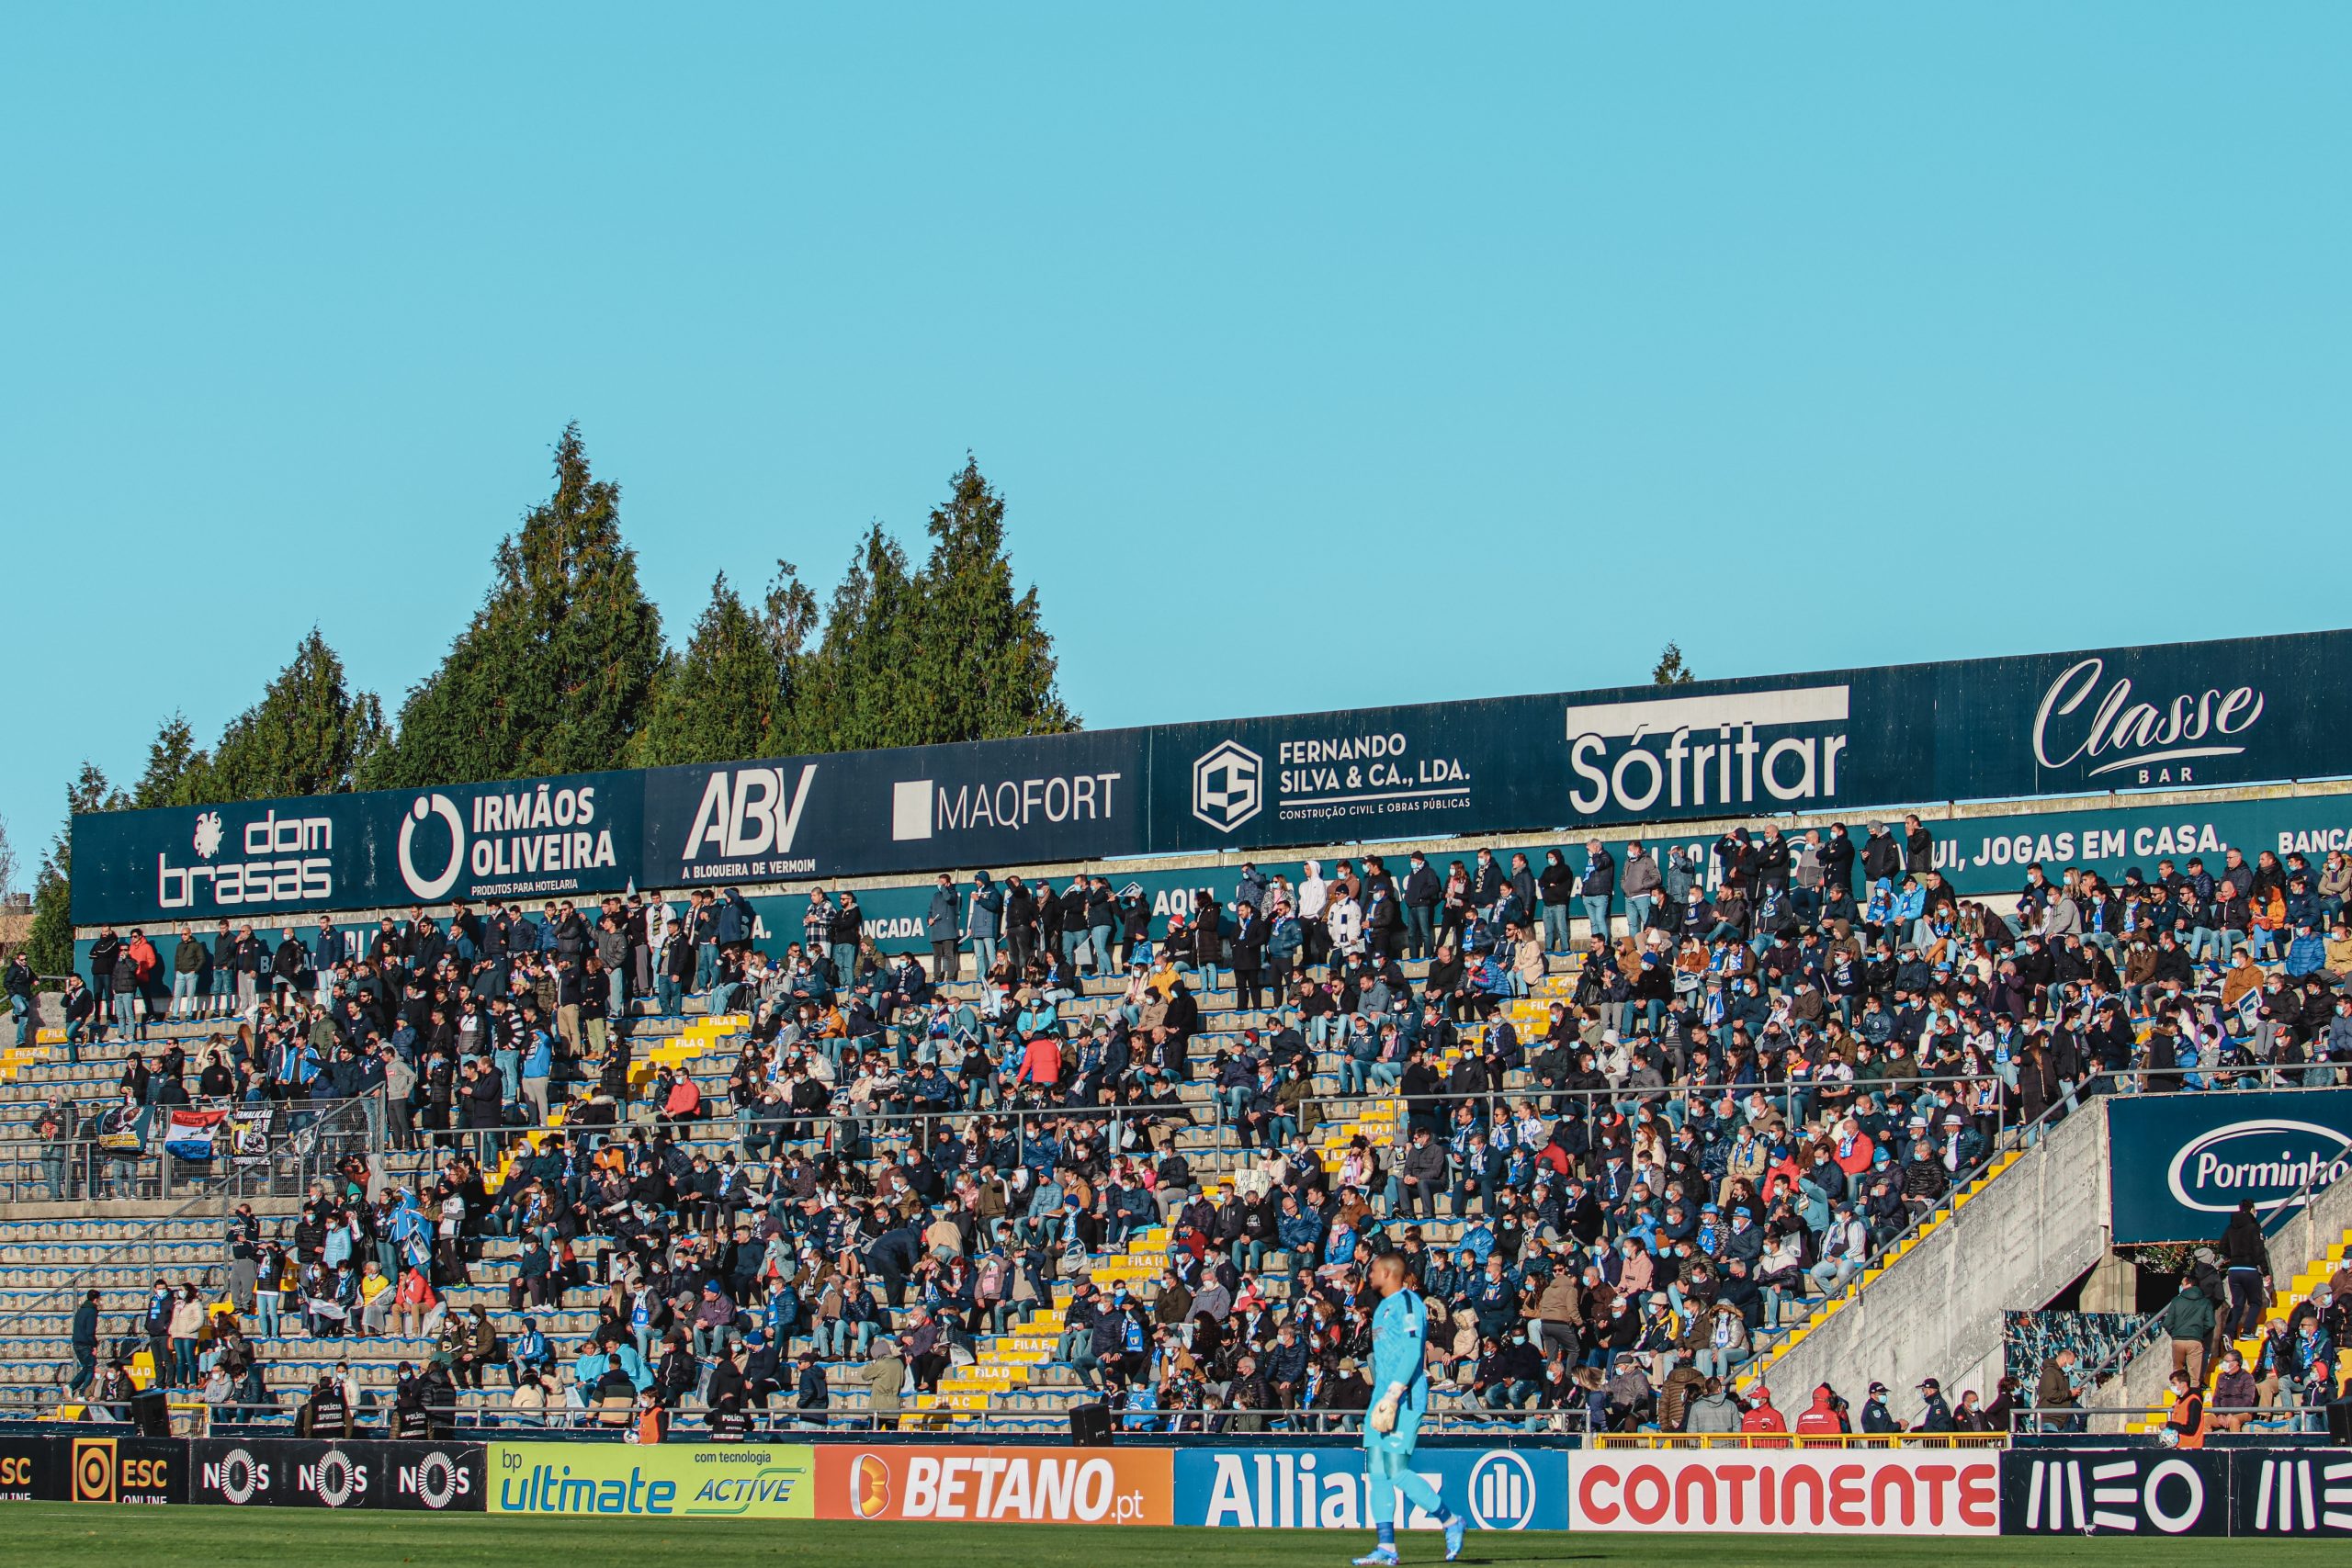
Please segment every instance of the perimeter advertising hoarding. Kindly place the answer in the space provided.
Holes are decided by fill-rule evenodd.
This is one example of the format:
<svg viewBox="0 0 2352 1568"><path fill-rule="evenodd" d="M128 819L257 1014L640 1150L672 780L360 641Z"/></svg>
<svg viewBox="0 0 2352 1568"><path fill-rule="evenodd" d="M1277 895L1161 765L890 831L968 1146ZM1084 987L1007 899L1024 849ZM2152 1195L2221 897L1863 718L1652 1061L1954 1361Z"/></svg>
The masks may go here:
<svg viewBox="0 0 2352 1568"><path fill-rule="evenodd" d="M1994 1535L2000 1529L2000 1452L1987 1448L1889 1451L1825 1450L1613 1450L1569 1455L1570 1529L1668 1532L1719 1530L1780 1534Z"/></svg>
<svg viewBox="0 0 2352 1568"><path fill-rule="evenodd" d="M67 1495L74 1502L161 1505L185 1503L187 1499L188 1445L181 1439L129 1436L74 1436L68 1442L65 1480Z"/></svg>
<svg viewBox="0 0 2352 1568"><path fill-rule="evenodd" d="M816 1449L815 1517L826 1519L971 1521L1164 1526L1171 1523L1171 1452L1168 1449L875 1445L829 1443Z"/></svg>
<svg viewBox="0 0 2352 1568"><path fill-rule="evenodd" d="M263 1438L247 1439L196 1439L191 1444L190 1502L241 1506L303 1506L338 1509L393 1508L439 1512L483 1510L484 1450L481 1445L368 1439L340 1441Z"/></svg>
<svg viewBox="0 0 2352 1568"><path fill-rule="evenodd" d="M2352 1169L2352 1089L2109 1097L2109 1117L2112 1241L2117 1246L2158 1242L2209 1241L2217 1238L2242 1201L2252 1200L2267 1223L2306 1190L2322 1191Z"/></svg>
<svg viewBox="0 0 2352 1568"><path fill-rule="evenodd" d="M1174 1522L1181 1525L1265 1529L1306 1529L1363 1530L1373 1528L1368 1480L1362 1449L1330 1447L1311 1449L1178 1450L1174 1461ZM1566 1450L1530 1447L1524 1450L1422 1447L1413 1457L1412 1467L1476 1529L1497 1530L1559 1530L1568 1528L1568 1472ZM1438 1521L1399 1497L1403 1528L1436 1529Z"/></svg>
<svg viewBox="0 0 2352 1568"><path fill-rule="evenodd" d="M812 1483L816 1451L807 1444L748 1442L661 1445L543 1442L493 1442L487 1446L487 1509L495 1513L668 1517L751 1517L808 1519L815 1517Z"/></svg>
<svg viewBox="0 0 2352 1568"><path fill-rule="evenodd" d="M63 1439L52 1437L0 1433L0 1502L56 1500L62 1497L64 1487L60 1469Z"/></svg>
<svg viewBox="0 0 2352 1568"><path fill-rule="evenodd" d="M2352 729L2352 631L1896 667L1693 684L1351 711L519 782L76 817L73 901L76 923L255 917L494 897L526 899L639 887L806 879L1338 841L1666 822L1739 815L2336 776L2346 770L2339 738Z"/></svg>
<svg viewBox="0 0 2352 1568"><path fill-rule="evenodd" d="M2230 1454L2216 1450L2178 1451L2154 1448L2086 1450L2048 1448L2014 1451L2002 1457L2000 1527L2003 1535L2226 1535L2230 1533Z"/></svg>

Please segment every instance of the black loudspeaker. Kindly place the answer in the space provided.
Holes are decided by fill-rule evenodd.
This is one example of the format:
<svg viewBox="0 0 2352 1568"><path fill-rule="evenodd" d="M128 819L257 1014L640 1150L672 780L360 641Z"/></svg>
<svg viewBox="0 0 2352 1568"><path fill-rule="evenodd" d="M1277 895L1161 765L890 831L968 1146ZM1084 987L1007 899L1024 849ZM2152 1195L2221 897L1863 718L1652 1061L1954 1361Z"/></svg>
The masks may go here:
<svg viewBox="0 0 2352 1568"><path fill-rule="evenodd" d="M1072 1405L1069 1409L1070 1435L1072 1445L1081 1447L1109 1446L1112 1442L1111 1412L1106 1403Z"/></svg>
<svg viewBox="0 0 2352 1568"><path fill-rule="evenodd" d="M2338 1399L2326 1407L2331 1441L2338 1445L2352 1446L2352 1401Z"/></svg>
<svg viewBox="0 0 2352 1568"><path fill-rule="evenodd" d="M153 1438L170 1437L167 1394L160 1388L151 1388L134 1393L130 1401L131 1423L141 1435Z"/></svg>

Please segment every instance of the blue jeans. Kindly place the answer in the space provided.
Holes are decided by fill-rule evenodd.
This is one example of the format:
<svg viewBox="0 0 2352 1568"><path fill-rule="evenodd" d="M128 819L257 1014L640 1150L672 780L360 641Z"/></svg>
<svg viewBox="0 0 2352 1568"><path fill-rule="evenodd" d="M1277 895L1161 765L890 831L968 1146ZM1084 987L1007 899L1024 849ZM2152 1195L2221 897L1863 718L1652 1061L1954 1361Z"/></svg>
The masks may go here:
<svg viewBox="0 0 2352 1568"><path fill-rule="evenodd" d="M876 1332L876 1325L871 1321L860 1322L853 1326L846 1319L836 1318L821 1322L812 1337L820 1354L834 1359L853 1358L851 1345L854 1345L854 1359L864 1359Z"/></svg>
<svg viewBox="0 0 2352 1568"><path fill-rule="evenodd" d="M1350 1055L1340 1056L1338 1065L1340 1094L1344 1096L1365 1093L1370 1081L1370 1070L1373 1064Z"/></svg>
<svg viewBox="0 0 2352 1568"><path fill-rule="evenodd" d="M657 1010L664 1015L675 1015L680 1011L682 997L680 984L665 972L656 976L654 985Z"/></svg>
<svg viewBox="0 0 2352 1568"><path fill-rule="evenodd" d="M718 945L714 942L698 943L694 989L697 992L707 992L715 983L718 971Z"/></svg>
<svg viewBox="0 0 2352 1568"><path fill-rule="evenodd" d="M138 1014L138 998L136 992L116 992L112 999L112 1011L115 1029L126 1039L141 1039Z"/></svg>
<svg viewBox="0 0 2352 1568"><path fill-rule="evenodd" d="M1567 951L1572 946L1570 908L1568 905L1545 903L1542 908L1544 945L1549 952L1559 953Z"/></svg>
<svg viewBox="0 0 2352 1568"><path fill-rule="evenodd" d="M1409 904L1404 907L1407 939L1407 957L1411 958L1426 958L1430 956L1434 938L1433 907Z"/></svg>
<svg viewBox="0 0 2352 1568"><path fill-rule="evenodd" d="M1585 897L1580 900L1590 926L1590 936L1606 937L1610 934L1610 917L1611 900L1608 896L1597 897Z"/></svg>
<svg viewBox="0 0 2352 1568"><path fill-rule="evenodd" d="M1629 932L1637 936L1647 925L1657 903L1655 895L1628 895L1626 899Z"/></svg>
<svg viewBox="0 0 2352 1568"><path fill-rule="evenodd" d="M835 943L831 945L830 952L835 987L845 990L851 988L854 982L858 947L854 943Z"/></svg>
<svg viewBox="0 0 2352 1568"><path fill-rule="evenodd" d="M998 939L990 937L973 936L970 941L978 974L984 978L993 967L1000 944Z"/></svg>

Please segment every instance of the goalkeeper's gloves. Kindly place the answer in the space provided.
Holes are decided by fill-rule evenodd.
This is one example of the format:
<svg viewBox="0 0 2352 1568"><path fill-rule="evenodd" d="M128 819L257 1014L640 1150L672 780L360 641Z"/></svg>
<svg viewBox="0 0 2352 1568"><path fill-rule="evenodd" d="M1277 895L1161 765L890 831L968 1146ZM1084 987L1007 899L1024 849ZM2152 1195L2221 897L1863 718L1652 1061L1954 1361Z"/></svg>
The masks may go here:
<svg viewBox="0 0 2352 1568"><path fill-rule="evenodd" d="M1370 1419L1374 1431L1384 1435L1390 1433L1395 1429L1399 1413L1399 1396L1392 1392L1384 1395L1373 1410Z"/></svg>

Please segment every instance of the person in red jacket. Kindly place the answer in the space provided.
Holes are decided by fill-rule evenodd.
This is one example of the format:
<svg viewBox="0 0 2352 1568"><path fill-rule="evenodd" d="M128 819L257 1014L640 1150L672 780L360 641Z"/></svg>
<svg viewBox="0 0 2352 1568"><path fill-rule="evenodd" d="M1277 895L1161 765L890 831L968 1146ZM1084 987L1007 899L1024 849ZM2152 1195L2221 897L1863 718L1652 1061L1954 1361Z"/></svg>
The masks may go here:
<svg viewBox="0 0 2352 1568"><path fill-rule="evenodd" d="M1815 1389L1811 1405L1798 1416L1794 1428L1801 1439L1798 1446L1807 1446L1801 1440L1806 1437L1834 1437L1843 1435L1847 1430L1844 1420L1835 1406L1835 1393L1826 1382Z"/></svg>
<svg viewBox="0 0 2352 1568"><path fill-rule="evenodd" d="M1789 1446L1784 1438L1778 1441L1769 1440L1770 1435L1786 1433L1788 1428L1781 1414L1772 1404L1769 1388L1758 1384L1740 1422L1742 1433L1750 1435L1751 1440L1747 1446L1756 1448L1778 1448ZM1767 1435L1767 1440L1754 1440L1757 1434Z"/></svg>

